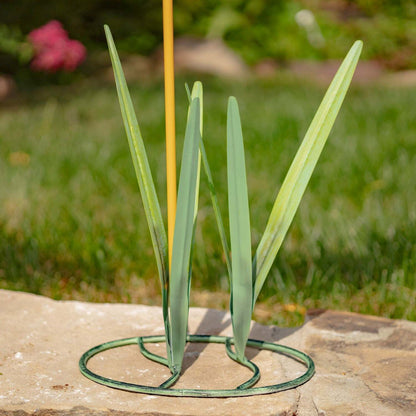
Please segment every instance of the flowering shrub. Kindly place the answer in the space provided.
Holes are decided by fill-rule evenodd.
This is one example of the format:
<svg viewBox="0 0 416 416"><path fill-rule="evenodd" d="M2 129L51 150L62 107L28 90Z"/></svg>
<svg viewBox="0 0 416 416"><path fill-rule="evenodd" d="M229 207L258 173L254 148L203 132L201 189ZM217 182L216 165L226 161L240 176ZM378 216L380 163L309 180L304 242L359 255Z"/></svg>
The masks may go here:
<svg viewBox="0 0 416 416"><path fill-rule="evenodd" d="M33 47L34 53L31 63L31 67L35 70L50 72L55 72L59 70L72 71L83 62L86 56L86 49L80 42L69 38L67 33L60 22L53 20L29 33L28 38Z"/></svg>

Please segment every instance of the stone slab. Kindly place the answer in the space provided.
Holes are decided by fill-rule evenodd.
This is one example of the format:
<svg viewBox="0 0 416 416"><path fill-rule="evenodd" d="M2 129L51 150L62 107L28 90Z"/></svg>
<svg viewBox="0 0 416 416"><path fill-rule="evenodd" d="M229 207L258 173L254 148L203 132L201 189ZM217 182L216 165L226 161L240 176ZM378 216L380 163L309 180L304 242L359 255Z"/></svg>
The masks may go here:
<svg viewBox="0 0 416 416"><path fill-rule="evenodd" d="M328 416L335 415L416 416L416 323L333 311L319 311L310 314L306 323L300 328L265 327L253 322L251 337L279 343L300 349L313 357L317 372L311 381L297 389L264 396L220 399L173 398L131 393L112 389L97 384L83 377L78 370L78 361L83 352L96 345L110 340L136 336L163 334L161 308L140 305L120 304L96 304L71 301L54 301L44 297L23 293L0 290L0 415L24 416L89 415L96 416L193 415L197 416L268 415ZM232 388L249 377L247 371L226 358L223 345L193 344L187 347L185 358L185 371L176 387L211 388ZM90 361L90 368L107 376L141 384L158 385L170 375L166 369L143 358L134 345L103 353ZM262 371L261 385L271 384L298 376L305 368L293 360L264 351L249 350L248 354ZM225 312L193 307L190 312L189 329L191 333L231 335L230 315ZM155 351L163 352L165 345L154 345Z"/></svg>

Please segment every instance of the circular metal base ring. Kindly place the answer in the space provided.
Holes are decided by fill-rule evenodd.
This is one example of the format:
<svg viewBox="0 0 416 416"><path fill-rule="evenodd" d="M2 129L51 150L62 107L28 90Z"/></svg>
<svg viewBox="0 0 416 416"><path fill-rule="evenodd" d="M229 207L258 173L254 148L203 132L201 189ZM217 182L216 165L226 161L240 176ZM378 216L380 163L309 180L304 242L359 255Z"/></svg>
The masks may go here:
<svg viewBox="0 0 416 416"><path fill-rule="evenodd" d="M307 367L306 372L300 376L292 380L277 384L266 386L241 389L219 389L215 390L203 389L181 389L157 387L129 383L105 377L97 374L88 369L87 364L92 357L104 351L120 347L134 344L138 345L139 340L144 343L152 343L165 342L165 336L156 336L134 337L107 342L94 347L84 353L80 359L79 363L79 367L82 374L94 382L113 388L132 392L156 395L183 397L208 397L212 398L229 397L238 397L268 394L274 393L298 387L311 379L315 371L314 361L306 354L298 350L278 344L253 339L249 339L246 346L262 350L268 350L278 354L284 355L302 363ZM210 343L219 343L226 344L230 339L229 337L208 335L187 335L187 342Z"/></svg>

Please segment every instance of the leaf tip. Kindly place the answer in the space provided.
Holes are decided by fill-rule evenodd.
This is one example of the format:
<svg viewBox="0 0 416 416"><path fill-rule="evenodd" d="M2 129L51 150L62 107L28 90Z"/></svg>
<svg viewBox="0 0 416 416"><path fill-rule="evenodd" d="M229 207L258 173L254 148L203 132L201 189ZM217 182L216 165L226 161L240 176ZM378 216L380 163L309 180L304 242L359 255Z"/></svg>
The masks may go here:
<svg viewBox="0 0 416 416"><path fill-rule="evenodd" d="M110 52L114 43L111 31L108 25L106 23L104 26L104 30L108 46L109 46Z"/></svg>
<svg viewBox="0 0 416 416"><path fill-rule="evenodd" d="M106 24L104 24L104 30L106 35L110 35L111 33L109 26Z"/></svg>
<svg viewBox="0 0 416 416"><path fill-rule="evenodd" d="M352 48L355 49L358 54L360 54L362 50L363 46L363 41L361 40L356 40L353 45Z"/></svg>
<svg viewBox="0 0 416 416"><path fill-rule="evenodd" d="M235 110L239 111L238 102L236 98L237 97L232 96L230 96L228 100L228 111L232 110L231 109Z"/></svg>
<svg viewBox="0 0 416 416"><path fill-rule="evenodd" d="M191 93L188 83L185 82L185 89L186 91L189 104L190 104L192 100L191 95Z"/></svg>

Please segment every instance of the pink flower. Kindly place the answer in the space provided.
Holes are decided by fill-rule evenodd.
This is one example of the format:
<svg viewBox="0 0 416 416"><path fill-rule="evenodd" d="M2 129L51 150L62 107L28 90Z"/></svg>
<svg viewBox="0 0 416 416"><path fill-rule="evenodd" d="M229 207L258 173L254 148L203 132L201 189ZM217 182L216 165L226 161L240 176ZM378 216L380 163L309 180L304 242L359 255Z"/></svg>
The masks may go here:
<svg viewBox="0 0 416 416"><path fill-rule="evenodd" d="M86 56L86 49L82 43L76 40L68 40L66 44L65 50L66 52L64 61L63 65L63 69L68 71L72 71L85 60Z"/></svg>
<svg viewBox="0 0 416 416"><path fill-rule="evenodd" d="M63 67L65 60L65 56L63 50L59 48L49 48L51 49L46 49L41 52L36 54L31 62L31 66L34 70L50 72L55 72Z"/></svg>
<svg viewBox="0 0 416 416"><path fill-rule="evenodd" d="M33 45L35 49L39 52L46 48L51 48L56 47L57 44L64 42L68 40L68 36L62 25L59 21L53 20L43 26L39 28L35 29L29 33L28 37L30 41Z"/></svg>
<svg viewBox="0 0 416 416"><path fill-rule="evenodd" d="M82 63L86 56L86 48L78 41L72 40L68 37L67 33L63 28L60 22L54 20L37 29L29 33L28 38L32 44L35 52L31 65L34 70L50 72L55 72L59 70L72 71L76 69L76 67Z"/></svg>

